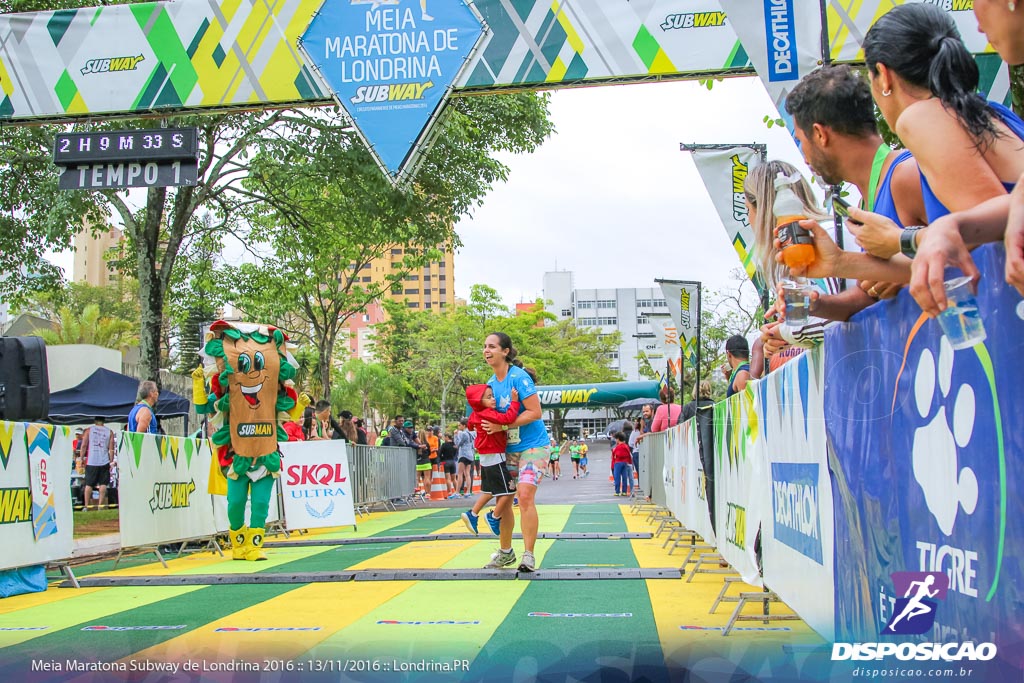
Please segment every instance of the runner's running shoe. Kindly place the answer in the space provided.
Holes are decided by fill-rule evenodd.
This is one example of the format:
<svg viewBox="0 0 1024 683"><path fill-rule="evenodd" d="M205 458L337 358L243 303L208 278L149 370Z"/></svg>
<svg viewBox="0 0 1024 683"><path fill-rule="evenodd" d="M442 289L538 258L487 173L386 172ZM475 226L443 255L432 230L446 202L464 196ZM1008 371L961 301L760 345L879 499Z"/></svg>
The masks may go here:
<svg viewBox="0 0 1024 683"><path fill-rule="evenodd" d="M514 551L503 552L500 550L492 554L491 561L483 568L492 569L514 568L516 565L516 556Z"/></svg>
<svg viewBox="0 0 1024 683"><path fill-rule="evenodd" d="M524 551L521 562L518 568L518 571L525 572L533 572L535 569L535 561L534 554L529 551Z"/></svg>
<svg viewBox="0 0 1024 683"><path fill-rule="evenodd" d="M461 519L472 534L479 535L478 526L479 516L470 511L461 513Z"/></svg>

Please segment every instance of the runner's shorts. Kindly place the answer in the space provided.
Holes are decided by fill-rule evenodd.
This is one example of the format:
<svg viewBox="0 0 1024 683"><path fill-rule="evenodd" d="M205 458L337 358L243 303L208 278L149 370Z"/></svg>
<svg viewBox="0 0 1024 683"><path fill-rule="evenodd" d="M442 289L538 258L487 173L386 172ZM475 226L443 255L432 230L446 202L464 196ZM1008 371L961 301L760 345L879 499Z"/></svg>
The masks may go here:
<svg viewBox="0 0 1024 683"><path fill-rule="evenodd" d="M93 488L110 485L110 464L99 466L86 465L85 482L86 486Z"/></svg>
<svg viewBox="0 0 1024 683"><path fill-rule="evenodd" d="M510 475L516 478L519 483L538 486L547 469L550 457L548 447L539 447L516 453L506 453L506 461Z"/></svg>
<svg viewBox="0 0 1024 683"><path fill-rule="evenodd" d="M504 462L493 465L481 467L481 491L488 493L496 497L511 495L515 492L515 484L514 480L510 475Z"/></svg>

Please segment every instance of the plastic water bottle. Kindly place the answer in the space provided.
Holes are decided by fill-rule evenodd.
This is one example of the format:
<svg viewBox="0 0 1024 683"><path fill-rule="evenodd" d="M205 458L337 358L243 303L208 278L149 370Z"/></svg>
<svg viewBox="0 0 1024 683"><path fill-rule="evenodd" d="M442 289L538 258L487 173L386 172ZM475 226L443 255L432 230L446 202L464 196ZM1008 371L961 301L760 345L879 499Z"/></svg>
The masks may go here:
<svg viewBox="0 0 1024 683"><path fill-rule="evenodd" d="M773 210L776 222L776 235L780 242L785 265L791 268L801 268L809 266L815 262L815 254L811 232L799 226L799 221L807 219L803 204L794 192L793 187L801 178L798 172L789 177L780 172L774 182L776 193Z"/></svg>

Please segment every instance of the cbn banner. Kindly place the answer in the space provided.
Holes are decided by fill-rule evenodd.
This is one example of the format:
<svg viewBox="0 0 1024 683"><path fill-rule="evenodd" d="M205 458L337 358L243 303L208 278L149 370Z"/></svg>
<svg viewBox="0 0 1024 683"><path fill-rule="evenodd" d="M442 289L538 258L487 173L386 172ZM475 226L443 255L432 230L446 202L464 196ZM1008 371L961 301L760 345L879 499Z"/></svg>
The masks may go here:
<svg viewBox="0 0 1024 683"><path fill-rule="evenodd" d="M118 449L120 529L122 547L128 548L212 535L216 532L208 488L211 454L210 441L122 431Z"/></svg>
<svg viewBox="0 0 1024 683"><path fill-rule="evenodd" d="M748 584L762 585L755 547L759 540L768 498L767 473L764 451L765 446L758 424L760 410L758 397L753 391L754 383L748 383L747 389L715 405L715 495L718 550Z"/></svg>
<svg viewBox="0 0 1024 683"><path fill-rule="evenodd" d="M681 339L681 345L686 358L692 365L696 366L697 334L699 319L700 285L696 282L665 280L655 280L660 286L665 297L669 313Z"/></svg>
<svg viewBox="0 0 1024 683"><path fill-rule="evenodd" d="M754 234L750 224L744 193L744 184L749 171L761 162L760 152L752 147L742 145L717 149L690 149L693 159L730 241L738 256L745 272L758 290L759 295L764 293L764 281L757 268Z"/></svg>
<svg viewBox="0 0 1024 683"><path fill-rule="evenodd" d="M38 564L71 557L73 545L72 504L69 485L73 460L72 437L68 427L16 422L0 422L0 548L0 570Z"/></svg>
<svg viewBox="0 0 1024 683"><path fill-rule="evenodd" d="M291 442L280 444L282 455L282 478L285 520L289 530L356 525L351 479L346 442L338 440L329 441Z"/></svg>
<svg viewBox="0 0 1024 683"><path fill-rule="evenodd" d="M834 520L832 491L827 459L823 393L823 350L818 348L802 354L758 382L755 389L760 395L760 421L770 478L762 484L769 487L770 509L766 507L762 533L764 581L816 631L828 640L834 636Z"/></svg>
<svg viewBox="0 0 1024 683"><path fill-rule="evenodd" d="M948 578L948 593L934 606L934 626L925 637L928 641L995 642L999 659L1020 669L1024 664L1024 626L1019 605L1024 604L1024 574L1019 554L1024 541L1024 434L1019 424L1024 408L1020 366L1024 328L1024 305L1019 294L1004 282L1005 252L1001 244L978 247L972 254L982 274L976 301L988 338L976 346L954 351L941 333L938 323L924 315L905 291L893 302L874 306L858 315L854 322L826 332L825 410L836 494L836 565L835 598L837 639L875 641L894 613L896 599L907 597L894 586L893 572L943 572Z"/></svg>

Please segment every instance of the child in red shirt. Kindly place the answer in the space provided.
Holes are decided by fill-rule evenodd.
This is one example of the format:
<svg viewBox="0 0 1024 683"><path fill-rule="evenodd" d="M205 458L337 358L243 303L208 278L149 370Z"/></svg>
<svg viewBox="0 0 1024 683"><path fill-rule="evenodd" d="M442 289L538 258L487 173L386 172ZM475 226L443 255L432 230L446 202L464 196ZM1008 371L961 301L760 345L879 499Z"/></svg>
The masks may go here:
<svg viewBox="0 0 1024 683"><path fill-rule="evenodd" d="M613 435L616 443L612 450L612 472L615 485L615 496L630 496L632 492L632 455L623 432L619 431Z"/></svg>
<svg viewBox="0 0 1024 683"><path fill-rule="evenodd" d="M471 511L463 513L461 516L468 529L474 534L478 534L478 523L480 511L494 497L513 495L516 489L516 483L509 475L505 461L505 451L507 444L507 426L516 420L519 414L518 392L512 390L510 406L506 412L497 411L492 388L485 384L467 386L466 398L473 411L468 420L468 429L476 431L475 449L480 454L481 474L481 494L475 502ZM480 426L484 420L503 425L503 431L489 434ZM486 519L497 536L498 519L493 517L489 511Z"/></svg>

